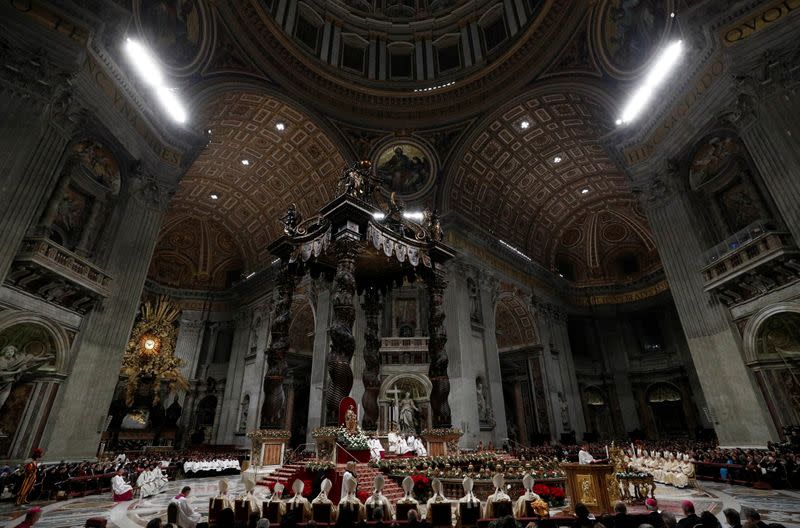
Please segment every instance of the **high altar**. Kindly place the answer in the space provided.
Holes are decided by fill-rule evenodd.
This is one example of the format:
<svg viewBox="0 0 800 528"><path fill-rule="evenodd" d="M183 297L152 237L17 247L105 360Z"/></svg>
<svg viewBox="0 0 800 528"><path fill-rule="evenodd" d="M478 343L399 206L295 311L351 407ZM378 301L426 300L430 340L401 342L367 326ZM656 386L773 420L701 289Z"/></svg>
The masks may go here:
<svg viewBox="0 0 800 528"><path fill-rule="evenodd" d="M455 256L453 250L442 242L443 234L436 211L426 210L422 218L411 218L395 195L382 193L370 163L365 161L345 170L340 179L335 198L311 218L303 219L293 203L283 218L284 234L269 246L270 253L276 257L276 298L267 357L267 369L263 384L264 402L261 410L260 429L249 434L252 439L268 446L269 456L260 452L263 464L280 463L278 446L289 433L282 431L286 398L284 391L292 300L297 281L308 273L314 278L324 275L332 280L331 300L333 315L328 331L331 345L325 360L329 377L325 391L325 408L323 423L328 426L338 426L340 402L351 394L354 378L351 362L357 344L353 333L356 293L363 294L363 307L366 315L364 356L361 429L376 432L380 423L387 425L386 402L378 403L381 384L380 369L382 360L379 322L387 290L403 284L419 282L425 285L428 297L427 322L428 337L419 341L427 346L423 352L429 362L426 379L430 384L425 419L420 428L432 454L447 452L447 443L454 445L460 432L451 428L451 415L448 399L450 387L442 294L447 283L444 263Z"/></svg>

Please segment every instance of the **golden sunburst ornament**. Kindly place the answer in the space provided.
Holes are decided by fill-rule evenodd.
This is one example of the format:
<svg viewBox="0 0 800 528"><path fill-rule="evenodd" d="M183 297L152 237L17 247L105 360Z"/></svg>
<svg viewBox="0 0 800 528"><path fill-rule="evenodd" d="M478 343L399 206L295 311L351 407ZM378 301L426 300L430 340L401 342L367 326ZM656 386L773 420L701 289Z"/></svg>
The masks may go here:
<svg viewBox="0 0 800 528"><path fill-rule="evenodd" d="M179 370L185 361L174 356L174 350L178 330L176 322L181 312L180 307L166 296L159 296L158 298L146 300L142 306L140 318L133 329L124 355L121 373L127 378L126 403L132 405L138 388L144 380L152 386L154 406L160 399L161 381L169 381L169 391L188 389L188 383Z"/></svg>

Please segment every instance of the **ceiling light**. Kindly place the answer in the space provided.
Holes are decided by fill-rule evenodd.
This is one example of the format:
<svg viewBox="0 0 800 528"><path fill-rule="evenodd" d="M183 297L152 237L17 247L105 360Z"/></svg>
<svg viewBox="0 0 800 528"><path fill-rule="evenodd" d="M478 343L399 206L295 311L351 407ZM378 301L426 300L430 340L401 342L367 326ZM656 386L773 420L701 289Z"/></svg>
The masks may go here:
<svg viewBox="0 0 800 528"><path fill-rule="evenodd" d="M275 128L279 131L284 131L285 129L285 125L283 122L279 122L275 124Z"/></svg>
<svg viewBox="0 0 800 528"><path fill-rule="evenodd" d="M255 275L255 271L251 272L245 276L245 280L249 279Z"/></svg>
<svg viewBox="0 0 800 528"><path fill-rule="evenodd" d="M553 159L553 162L557 164L561 162L562 160L563 159L559 156L555 156Z"/></svg>
<svg viewBox="0 0 800 528"><path fill-rule="evenodd" d="M175 89L165 86L165 80L157 61L147 48L136 40L128 38L125 43L125 50L143 82L153 88L156 96L163 108L173 120L179 123L184 123L187 118L187 114L182 104L178 98Z"/></svg>
<svg viewBox="0 0 800 528"><path fill-rule="evenodd" d="M564 274L563 273L559 273L558 275L560 278L564 278Z"/></svg>
<svg viewBox="0 0 800 528"><path fill-rule="evenodd" d="M675 13L673 12L670 13L670 18L675 18Z"/></svg>
<svg viewBox="0 0 800 528"><path fill-rule="evenodd" d="M241 162L241 164L245 166L249 166L251 162L247 159L242 159Z"/></svg>
<svg viewBox="0 0 800 528"><path fill-rule="evenodd" d="M524 130L525 129L529 128L530 124L529 121L525 120L521 122L520 123L520 128Z"/></svg>
<svg viewBox="0 0 800 528"><path fill-rule="evenodd" d="M135 40L128 38L126 41L125 49L131 59L133 64L142 80L147 84L151 86L158 86L162 84L164 79L157 62L145 47Z"/></svg>
<svg viewBox="0 0 800 528"><path fill-rule="evenodd" d="M385 219L385 213L381 212L375 212L374 214L373 212L373 218L376 220L380 220L378 221Z"/></svg>
<svg viewBox="0 0 800 528"><path fill-rule="evenodd" d="M646 76L641 85L634 93L623 110L621 117L617 120L618 124L626 124L631 122L637 117L652 98L656 89L666 78L675 66L683 53L683 45L681 39L671 43L665 48L662 51L649 69Z"/></svg>
<svg viewBox="0 0 800 528"><path fill-rule="evenodd" d="M217 200L219 199L219 195L215 193L211 193L210 196L211 199L213 200Z"/></svg>
<svg viewBox="0 0 800 528"><path fill-rule="evenodd" d="M423 220L424 216L422 212L418 211L411 211L409 212L404 212L403 215L404 218L415 220Z"/></svg>
<svg viewBox="0 0 800 528"><path fill-rule="evenodd" d="M589 193L589 189L588 188L584 188L580 190L581 194L587 194Z"/></svg>

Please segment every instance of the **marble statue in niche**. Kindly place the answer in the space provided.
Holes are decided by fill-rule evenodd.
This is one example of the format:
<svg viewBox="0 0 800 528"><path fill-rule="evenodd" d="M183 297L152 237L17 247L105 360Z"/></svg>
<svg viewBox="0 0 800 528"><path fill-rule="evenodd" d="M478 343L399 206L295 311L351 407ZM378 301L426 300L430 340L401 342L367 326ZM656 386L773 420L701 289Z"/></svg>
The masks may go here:
<svg viewBox="0 0 800 528"><path fill-rule="evenodd" d="M401 435L415 435L417 432L418 416L420 411L409 392L405 392L405 397L398 403L399 411L399 422Z"/></svg>
<svg viewBox="0 0 800 528"><path fill-rule="evenodd" d="M480 291L474 278L468 276L467 282L467 286L470 302L470 316L472 321L477 322L482 322L480 300Z"/></svg>
<svg viewBox="0 0 800 528"><path fill-rule="evenodd" d="M476 380L476 395L479 421L481 426L494 426L495 423L493 411L488 402L488 391L482 378L478 377Z"/></svg>
<svg viewBox="0 0 800 528"><path fill-rule="evenodd" d="M11 393L14 384L26 373L31 372L48 363L52 359L50 355L45 354L39 355L24 352L20 352L16 346L12 345L7 345L0 352L0 409L2 409ZM4 433L0 430L0 434Z"/></svg>

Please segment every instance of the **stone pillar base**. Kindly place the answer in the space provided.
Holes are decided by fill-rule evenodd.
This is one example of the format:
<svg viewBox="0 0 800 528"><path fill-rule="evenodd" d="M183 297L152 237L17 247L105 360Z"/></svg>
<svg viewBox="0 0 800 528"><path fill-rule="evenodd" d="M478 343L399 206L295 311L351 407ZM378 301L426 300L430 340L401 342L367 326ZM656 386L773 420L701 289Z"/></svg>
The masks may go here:
<svg viewBox="0 0 800 528"><path fill-rule="evenodd" d="M427 446L428 456L433 456L456 455L460 453L458 444L463 432L458 429L435 429L433 430L426 430L422 432L421 436L425 441Z"/></svg>
<svg viewBox="0 0 800 528"><path fill-rule="evenodd" d="M258 467L263 466L280 465L283 463L286 446L291 436L290 432L285 430L261 429L250 432L246 435L252 440L251 457L251 461L252 465Z"/></svg>

